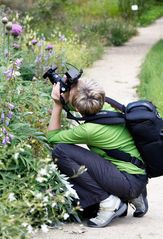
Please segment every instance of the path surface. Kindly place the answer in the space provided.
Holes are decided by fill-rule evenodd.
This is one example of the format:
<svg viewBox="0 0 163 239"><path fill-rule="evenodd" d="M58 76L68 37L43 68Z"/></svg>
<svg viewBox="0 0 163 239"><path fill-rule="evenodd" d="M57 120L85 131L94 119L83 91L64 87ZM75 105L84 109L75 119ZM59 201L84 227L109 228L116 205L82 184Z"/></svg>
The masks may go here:
<svg viewBox="0 0 163 239"><path fill-rule="evenodd" d="M115 98L125 104L133 100L137 99L136 91L136 87L139 83L138 76L140 68L145 56L151 47L161 38L163 38L163 17L149 27L139 29L139 34L131 39L128 43L121 47L112 47L107 49L102 59L95 62L91 68L86 70L85 75L86 77L98 80L104 87L108 96ZM132 217L133 209L130 207L127 217L117 219L107 227L100 229L89 228L83 225L75 224L69 224L64 226L62 230L55 229L51 230L46 234L40 233L33 237L32 239L121 239L119 238L128 239L159 239L163 238L163 177L158 177L160 178L150 180L148 186L149 212L142 218L136 218Z"/></svg>

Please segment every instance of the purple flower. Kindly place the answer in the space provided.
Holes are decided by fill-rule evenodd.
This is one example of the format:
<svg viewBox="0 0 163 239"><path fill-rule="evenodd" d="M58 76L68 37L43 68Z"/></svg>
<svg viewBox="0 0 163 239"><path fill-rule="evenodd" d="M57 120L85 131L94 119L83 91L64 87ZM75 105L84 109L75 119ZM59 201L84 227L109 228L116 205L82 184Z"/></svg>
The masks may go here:
<svg viewBox="0 0 163 239"><path fill-rule="evenodd" d="M20 49L20 45L18 43L14 43L13 46L13 48L17 50L18 49Z"/></svg>
<svg viewBox="0 0 163 239"><path fill-rule="evenodd" d="M11 79L13 75L13 70L14 72L13 68L11 68L4 72L4 76L5 74L8 81L9 80Z"/></svg>
<svg viewBox="0 0 163 239"><path fill-rule="evenodd" d="M6 145L7 143L6 138L4 138L2 142L3 145Z"/></svg>
<svg viewBox="0 0 163 239"><path fill-rule="evenodd" d="M6 120L5 125L8 126L9 126L9 120Z"/></svg>
<svg viewBox="0 0 163 239"><path fill-rule="evenodd" d="M61 35L60 38L61 41L66 41L66 39L64 35Z"/></svg>
<svg viewBox="0 0 163 239"><path fill-rule="evenodd" d="M35 39L34 39L31 41L32 45L36 45L38 41Z"/></svg>
<svg viewBox="0 0 163 239"><path fill-rule="evenodd" d="M53 45L52 44L48 44L45 49L46 50L52 50L53 49Z"/></svg>
<svg viewBox="0 0 163 239"><path fill-rule="evenodd" d="M5 137L2 142L3 146L4 145L8 144L6 143L10 144L11 142L9 136L5 136Z"/></svg>
<svg viewBox="0 0 163 239"><path fill-rule="evenodd" d="M11 140L13 140L14 136L11 134L9 134L10 141Z"/></svg>
<svg viewBox="0 0 163 239"><path fill-rule="evenodd" d="M22 63L22 59L16 59L15 64L15 65L17 68L18 69L19 69Z"/></svg>
<svg viewBox="0 0 163 239"><path fill-rule="evenodd" d="M2 123L4 120L5 116L4 112L2 112L1 117Z"/></svg>
<svg viewBox="0 0 163 239"><path fill-rule="evenodd" d="M11 111L12 110L16 107L11 103L8 103L8 107Z"/></svg>
<svg viewBox="0 0 163 239"><path fill-rule="evenodd" d="M41 54L37 56L35 60L35 63L38 63L42 61L42 54Z"/></svg>
<svg viewBox="0 0 163 239"><path fill-rule="evenodd" d="M7 131L4 126L3 128L2 126L2 132L6 135L7 135Z"/></svg>
<svg viewBox="0 0 163 239"><path fill-rule="evenodd" d="M11 119L13 115L13 112L11 111L10 110L7 116L10 120Z"/></svg>
<svg viewBox="0 0 163 239"><path fill-rule="evenodd" d="M12 24L11 34L15 37L18 37L20 34L21 36L21 34L23 30L23 29L21 25L14 23L16 24Z"/></svg>
<svg viewBox="0 0 163 239"><path fill-rule="evenodd" d="M43 42L41 41L39 42L38 42L37 46L41 47L43 44Z"/></svg>

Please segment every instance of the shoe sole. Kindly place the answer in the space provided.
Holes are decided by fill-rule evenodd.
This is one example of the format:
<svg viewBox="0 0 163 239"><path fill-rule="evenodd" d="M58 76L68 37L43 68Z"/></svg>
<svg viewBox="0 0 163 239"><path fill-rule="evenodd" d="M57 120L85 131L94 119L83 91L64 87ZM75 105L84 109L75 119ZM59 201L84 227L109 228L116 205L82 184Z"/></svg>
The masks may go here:
<svg viewBox="0 0 163 239"><path fill-rule="evenodd" d="M88 224L89 227L99 228L107 226L109 224L110 224L111 221L117 217L121 216L126 210L127 209L127 205L125 204L123 204L120 209L115 212L115 214L104 223L100 225L93 225L89 224L91 225Z"/></svg>

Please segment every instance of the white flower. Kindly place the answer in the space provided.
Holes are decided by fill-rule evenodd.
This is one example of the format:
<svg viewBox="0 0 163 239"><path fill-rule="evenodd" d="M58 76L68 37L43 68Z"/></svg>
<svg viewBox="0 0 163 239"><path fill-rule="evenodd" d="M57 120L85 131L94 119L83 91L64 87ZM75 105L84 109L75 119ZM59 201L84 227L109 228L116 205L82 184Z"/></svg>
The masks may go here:
<svg viewBox="0 0 163 239"><path fill-rule="evenodd" d="M138 11L138 5L135 4L131 6L131 10L134 11Z"/></svg>
<svg viewBox="0 0 163 239"><path fill-rule="evenodd" d="M43 202L48 202L49 198L48 200L48 196L46 196L43 198Z"/></svg>
<svg viewBox="0 0 163 239"><path fill-rule="evenodd" d="M43 224L42 226L41 224L41 228L42 232L47 233L49 230L47 225L46 224Z"/></svg>
<svg viewBox="0 0 163 239"><path fill-rule="evenodd" d="M76 192L72 187L73 185L67 183L66 186L68 190L72 196L73 197L77 199L79 199L79 198Z"/></svg>
<svg viewBox="0 0 163 239"><path fill-rule="evenodd" d="M56 171L57 167L57 165L56 165L52 163L53 164L48 165L50 166L50 170L54 172Z"/></svg>
<svg viewBox="0 0 163 239"><path fill-rule="evenodd" d="M28 225L27 228L28 233L32 233L33 231L33 227L30 225Z"/></svg>
<svg viewBox="0 0 163 239"><path fill-rule="evenodd" d="M43 177L39 176L37 176L36 181L37 181L41 183L45 181L47 181L47 179Z"/></svg>
<svg viewBox="0 0 163 239"><path fill-rule="evenodd" d="M23 227L27 227L28 225L29 224L25 222L21 224Z"/></svg>
<svg viewBox="0 0 163 239"><path fill-rule="evenodd" d="M19 156L19 152L18 152L14 154L14 159L17 160Z"/></svg>
<svg viewBox="0 0 163 239"><path fill-rule="evenodd" d="M57 204L58 203L54 202L52 204L52 208L54 208Z"/></svg>
<svg viewBox="0 0 163 239"><path fill-rule="evenodd" d="M10 193L8 197L8 200L11 202L15 200L16 200L15 194L14 193Z"/></svg>
<svg viewBox="0 0 163 239"><path fill-rule="evenodd" d="M32 213L35 209L36 208L31 208L30 213Z"/></svg>
<svg viewBox="0 0 163 239"><path fill-rule="evenodd" d="M47 169L45 168L46 169L42 168L39 173L41 176L47 176L48 174Z"/></svg>
<svg viewBox="0 0 163 239"><path fill-rule="evenodd" d="M70 191L66 191L64 195L66 196L64 197L67 197L71 194Z"/></svg>
<svg viewBox="0 0 163 239"><path fill-rule="evenodd" d="M37 199L42 199L43 198L43 194L40 192L38 193L36 193L35 196Z"/></svg>
<svg viewBox="0 0 163 239"><path fill-rule="evenodd" d="M14 71L14 76L20 76L21 75L19 71Z"/></svg>
<svg viewBox="0 0 163 239"><path fill-rule="evenodd" d="M67 213L65 213L63 217L65 221L69 216L69 214Z"/></svg>
<svg viewBox="0 0 163 239"><path fill-rule="evenodd" d="M31 148L31 145L26 144L25 146L28 148Z"/></svg>

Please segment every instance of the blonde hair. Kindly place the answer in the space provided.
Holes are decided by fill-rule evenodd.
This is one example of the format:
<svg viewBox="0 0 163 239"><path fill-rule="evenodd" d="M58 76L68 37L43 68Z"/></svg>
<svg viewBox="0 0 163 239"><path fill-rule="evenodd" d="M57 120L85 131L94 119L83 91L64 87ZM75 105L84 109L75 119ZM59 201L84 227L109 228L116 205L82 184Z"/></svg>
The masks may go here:
<svg viewBox="0 0 163 239"><path fill-rule="evenodd" d="M103 89L96 81L92 80L80 79L78 82L77 87L77 91L76 89L75 93L72 98L72 106L76 108L82 115L90 115L95 114L101 110L103 106L105 99L105 93Z"/></svg>

